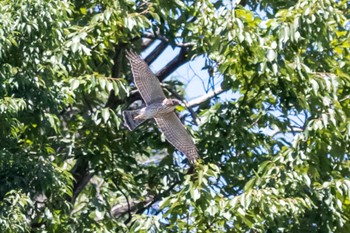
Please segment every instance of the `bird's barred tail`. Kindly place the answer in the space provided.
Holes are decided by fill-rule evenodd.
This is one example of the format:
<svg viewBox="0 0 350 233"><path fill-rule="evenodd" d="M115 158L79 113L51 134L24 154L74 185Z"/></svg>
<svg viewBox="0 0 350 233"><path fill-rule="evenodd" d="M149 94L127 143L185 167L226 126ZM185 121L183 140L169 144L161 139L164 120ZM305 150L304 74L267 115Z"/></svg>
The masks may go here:
<svg viewBox="0 0 350 233"><path fill-rule="evenodd" d="M140 111L141 110L129 110L127 111L123 111L123 117L125 126L131 131L138 127L141 124L146 120L144 119L135 119L135 117L139 115Z"/></svg>

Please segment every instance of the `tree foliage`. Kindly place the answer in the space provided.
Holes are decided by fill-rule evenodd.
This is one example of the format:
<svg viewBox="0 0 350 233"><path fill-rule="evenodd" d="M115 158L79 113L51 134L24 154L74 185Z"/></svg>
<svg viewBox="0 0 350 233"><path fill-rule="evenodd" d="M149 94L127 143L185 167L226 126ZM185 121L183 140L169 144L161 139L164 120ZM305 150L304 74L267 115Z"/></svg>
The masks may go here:
<svg viewBox="0 0 350 233"><path fill-rule="evenodd" d="M0 231L5 232L203 232L350 232L350 164L349 160L350 140L350 2L345 0L253 1L190 1L170 0L130 1L98 1L6 0L0 3ZM125 58L125 49L132 48L138 52L146 51L145 59L150 65L156 58L163 59L167 47L174 48L176 55L156 73L170 97L184 99L185 84L171 74L182 65L203 57L202 69L207 71L210 83L222 79L216 91L187 102L187 108L181 114L194 138L202 159L191 172L184 157L165 141L153 123L147 123L135 132L130 132L122 125L121 112L139 102L140 96L132 84L131 74ZM227 97L219 96L225 92Z"/></svg>

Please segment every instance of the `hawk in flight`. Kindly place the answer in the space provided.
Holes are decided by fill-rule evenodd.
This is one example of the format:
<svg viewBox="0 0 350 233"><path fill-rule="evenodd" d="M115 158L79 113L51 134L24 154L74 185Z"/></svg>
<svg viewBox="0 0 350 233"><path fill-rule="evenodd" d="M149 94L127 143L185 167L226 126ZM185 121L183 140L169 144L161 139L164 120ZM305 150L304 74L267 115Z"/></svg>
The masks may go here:
<svg viewBox="0 0 350 233"><path fill-rule="evenodd" d="M160 130L165 136L168 141L177 149L184 154L185 154L192 165L199 157L197 149L190 135L187 131L174 111L175 107L181 103L176 99L169 99L165 96L158 79L149 68L145 61L140 58L134 51L126 51L126 56L130 63L135 84L147 107L135 110L124 111L123 114L124 121L129 130L133 130L146 120L149 119L154 118Z"/></svg>

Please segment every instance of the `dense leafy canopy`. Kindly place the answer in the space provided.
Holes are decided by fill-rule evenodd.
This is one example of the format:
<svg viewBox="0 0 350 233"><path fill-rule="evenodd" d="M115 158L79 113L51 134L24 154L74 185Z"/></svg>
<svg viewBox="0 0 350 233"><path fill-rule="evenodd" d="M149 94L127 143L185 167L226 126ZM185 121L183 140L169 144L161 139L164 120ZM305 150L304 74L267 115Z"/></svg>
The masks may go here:
<svg viewBox="0 0 350 233"><path fill-rule="evenodd" d="M129 0L113 1L101 0L79 1L25 0L13 1L3 0L0 4L0 232L165 232L350 232L350 161L350 4L348 0L250 1L196 1L164 0L136 1ZM226 93L225 99L210 93L188 102L188 108L181 113L194 137L202 159L191 172L184 157L165 141L153 123L148 123L131 133L122 125L121 112L141 99L134 87L125 56L125 49L132 48L139 53L148 49L146 61L151 64L169 46L176 49L177 55L156 73L164 84L167 95L182 99L185 84L173 77L171 81L163 81L180 66L202 56L204 62L201 66L208 72L209 81L223 80L216 88L217 94Z"/></svg>

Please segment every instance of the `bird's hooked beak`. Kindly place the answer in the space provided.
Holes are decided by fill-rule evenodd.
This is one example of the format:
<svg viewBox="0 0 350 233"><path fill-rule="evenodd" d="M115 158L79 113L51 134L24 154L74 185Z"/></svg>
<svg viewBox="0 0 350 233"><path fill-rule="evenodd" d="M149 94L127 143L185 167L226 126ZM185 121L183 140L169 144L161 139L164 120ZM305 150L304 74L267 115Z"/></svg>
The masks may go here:
<svg viewBox="0 0 350 233"><path fill-rule="evenodd" d="M174 106L181 105L181 102L180 101L176 99L172 99L171 102L172 100L172 105Z"/></svg>
<svg viewBox="0 0 350 233"><path fill-rule="evenodd" d="M164 105L170 106L174 106L181 105L181 102L179 100L175 99L165 99L163 102Z"/></svg>
<svg viewBox="0 0 350 233"><path fill-rule="evenodd" d="M163 102L163 104L170 106L174 106L177 111L182 111L186 109L185 105L179 100L175 99L165 99Z"/></svg>

